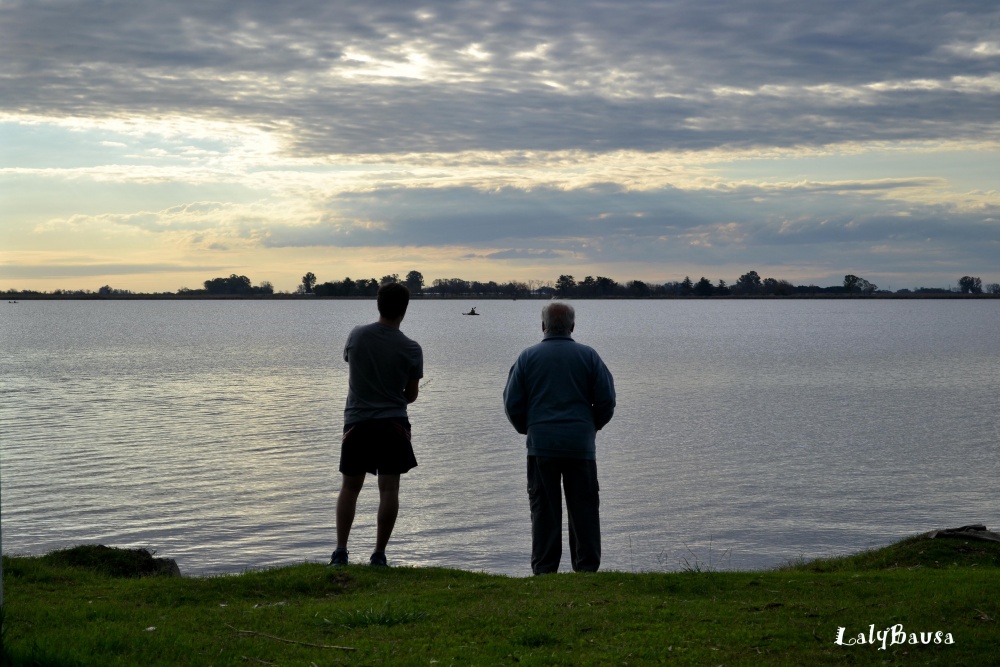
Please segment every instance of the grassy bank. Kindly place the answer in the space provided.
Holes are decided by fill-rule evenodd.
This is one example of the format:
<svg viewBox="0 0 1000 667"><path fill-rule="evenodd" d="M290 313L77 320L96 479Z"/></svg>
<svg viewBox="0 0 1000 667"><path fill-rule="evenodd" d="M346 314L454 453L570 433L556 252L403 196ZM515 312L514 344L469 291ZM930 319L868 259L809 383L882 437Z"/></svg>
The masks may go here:
<svg viewBox="0 0 1000 667"><path fill-rule="evenodd" d="M7 664L30 665L592 665L800 665L895 664L996 665L1000 614L1000 544L958 539L912 539L878 550L846 558L801 563L767 572L716 572L563 574L532 578L516 578L442 569L299 566L210 578L130 577L129 569L109 568L92 559L77 564L59 553L40 558L3 558L5 615L4 651ZM900 632L906 632L906 643L891 644ZM885 649L877 634L895 626L885 637ZM866 643L849 645L863 632ZM842 626L844 644L834 643ZM875 646L867 643L872 624Z"/></svg>

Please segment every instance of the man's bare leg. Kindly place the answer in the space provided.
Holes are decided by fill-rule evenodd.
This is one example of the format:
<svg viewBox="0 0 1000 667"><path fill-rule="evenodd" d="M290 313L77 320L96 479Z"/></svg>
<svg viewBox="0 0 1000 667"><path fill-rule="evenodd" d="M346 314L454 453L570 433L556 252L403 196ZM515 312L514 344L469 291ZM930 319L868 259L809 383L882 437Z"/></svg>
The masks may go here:
<svg viewBox="0 0 1000 667"><path fill-rule="evenodd" d="M378 474L378 481L380 500L377 517L376 553L383 553L391 536L398 513L399 505L399 497L400 475L394 475Z"/></svg>
<svg viewBox="0 0 1000 667"><path fill-rule="evenodd" d="M365 475L351 476L344 474L342 478L342 485L338 497L336 507L336 520L337 548L346 548L355 516L357 500L365 480Z"/></svg>

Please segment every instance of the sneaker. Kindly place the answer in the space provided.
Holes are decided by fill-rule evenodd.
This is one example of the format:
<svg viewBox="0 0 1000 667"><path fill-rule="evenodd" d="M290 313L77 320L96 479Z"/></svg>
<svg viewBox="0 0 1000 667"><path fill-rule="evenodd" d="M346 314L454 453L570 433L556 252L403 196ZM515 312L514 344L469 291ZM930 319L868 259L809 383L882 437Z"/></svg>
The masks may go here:
<svg viewBox="0 0 1000 667"><path fill-rule="evenodd" d="M378 567L388 567L387 559L384 552L376 552L371 555L370 560L370 565Z"/></svg>
<svg viewBox="0 0 1000 667"><path fill-rule="evenodd" d="M339 566L348 564L348 556L349 552L344 548L338 548L333 552L329 566Z"/></svg>

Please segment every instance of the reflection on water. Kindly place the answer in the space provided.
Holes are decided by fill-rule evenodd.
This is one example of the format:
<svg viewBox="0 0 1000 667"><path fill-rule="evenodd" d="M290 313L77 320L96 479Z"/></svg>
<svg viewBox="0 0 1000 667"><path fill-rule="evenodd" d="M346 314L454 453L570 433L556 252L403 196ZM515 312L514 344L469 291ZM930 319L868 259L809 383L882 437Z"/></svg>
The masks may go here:
<svg viewBox="0 0 1000 667"><path fill-rule="evenodd" d="M577 339L598 348L614 374L619 395L618 415L598 437L605 570L675 569L694 559L739 569L770 567L788 559L850 552L925 530L977 522L1000 524L1000 502L996 497L998 423L992 404L1000 386L997 301L577 301ZM341 346L351 326L375 319L373 301L28 302L1 312L0 450L3 468L3 546L7 553L36 553L84 542L146 547L177 560L187 575L327 559L333 547L333 507L339 480L336 470L346 379ZM388 555L395 565L436 565L527 576L529 540L523 440L505 421L500 398L508 368L520 350L540 339L539 301L476 302L481 318L461 317L471 302L413 302L402 329L424 346L426 376L411 415L419 466L403 479L401 513ZM360 501L350 549L365 560L374 540L375 489L371 481Z"/></svg>

